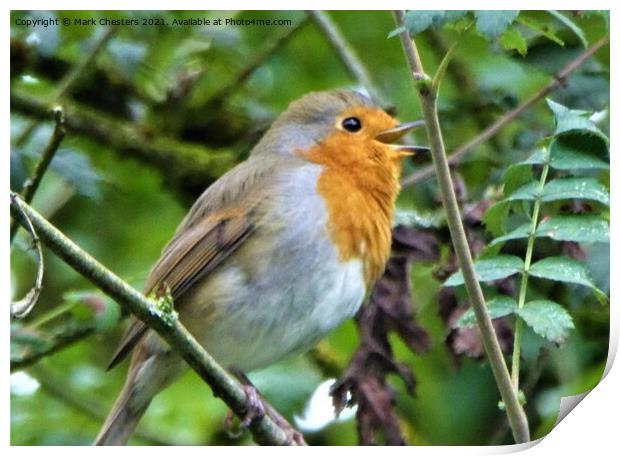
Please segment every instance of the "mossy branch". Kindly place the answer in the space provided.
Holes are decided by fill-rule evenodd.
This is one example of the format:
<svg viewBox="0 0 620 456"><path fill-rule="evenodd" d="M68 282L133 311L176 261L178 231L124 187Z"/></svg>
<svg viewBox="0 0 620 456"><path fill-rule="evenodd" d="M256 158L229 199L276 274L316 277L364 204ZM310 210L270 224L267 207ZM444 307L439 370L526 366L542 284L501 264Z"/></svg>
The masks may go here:
<svg viewBox="0 0 620 456"><path fill-rule="evenodd" d="M159 170L181 188L198 188L202 189L215 180L236 163L236 153L225 149L210 149L199 144L185 142L158 135L149 135L125 120L119 119L66 98L63 102L65 128L69 131L89 137L106 146L110 147L122 157L134 157L149 164ZM17 90L12 90L10 99L12 111L40 118L47 118L49 111L49 102Z"/></svg>
<svg viewBox="0 0 620 456"><path fill-rule="evenodd" d="M162 314L164 310L159 303L149 299L126 283L81 249L28 205L16 194L11 192L10 204L12 216L22 224L27 224L26 216L30 221L42 242L74 269L159 334L211 387L215 395L221 398L233 411L238 416L243 418L248 410L247 397L241 385L209 355L178 320L173 312ZM257 443L271 445L281 445L289 443L288 433L276 424L268 415L254 418L250 425L250 429Z"/></svg>
<svg viewBox="0 0 620 456"><path fill-rule="evenodd" d="M397 27L403 27L403 31L399 34L407 62L413 77L426 124L427 134L432 154L434 166L453 244L465 282L466 289L474 309L483 345L503 401L506 406L506 410L515 441L520 443L529 441L529 429L526 415L512 387L510 376L488 313L481 287L477 279L472 257L460 216L460 211L452 182L437 110L437 93L435 89L439 84L428 84L430 78L426 75L414 41L404 26L404 11L394 11Z"/></svg>

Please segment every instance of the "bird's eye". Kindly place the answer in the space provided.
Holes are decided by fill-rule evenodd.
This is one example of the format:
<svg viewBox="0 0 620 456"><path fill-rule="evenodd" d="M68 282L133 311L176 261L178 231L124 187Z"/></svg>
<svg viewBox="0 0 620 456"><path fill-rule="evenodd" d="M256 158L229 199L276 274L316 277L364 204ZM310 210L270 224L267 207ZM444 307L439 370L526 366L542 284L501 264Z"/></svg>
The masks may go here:
<svg viewBox="0 0 620 456"><path fill-rule="evenodd" d="M349 118L345 118L342 122L342 127L346 130L353 133L358 132L362 127L361 121L356 117L347 117Z"/></svg>

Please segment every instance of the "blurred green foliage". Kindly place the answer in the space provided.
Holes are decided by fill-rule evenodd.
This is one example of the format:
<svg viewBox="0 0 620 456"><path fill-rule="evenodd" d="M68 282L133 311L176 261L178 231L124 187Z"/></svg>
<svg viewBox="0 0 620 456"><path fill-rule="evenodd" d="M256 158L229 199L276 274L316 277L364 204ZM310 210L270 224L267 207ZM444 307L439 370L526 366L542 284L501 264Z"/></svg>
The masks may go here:
<svg viewBox="0 0 620 456"><path fill-rule="evenodd" d="M170 137L214 151L233 151L234 161L241 161L272 120L293 100L312 90L357 86L321 32L302 12L154 12L92 11L40 12L11 12L11 92L49 102L64 75L84 58L104 30L102 26L18 26L19 18L158 18L170 22L175 18L291 19L290 26L122 26L71 87L66 98L131 125L147 138ZM151 166L148 160L116 151L103 141L69 131L32 204L74 241L138 289L188 207L203 188L178 185L173 162L168 170ZM95 333L25 370L41 382L36 392L15 389L11 397L11 441L13 445L87 444L92 441L124 379L124 367L105 373L105 367L123 330L113 303L99 299L100 308L79 296L100 296L100 292L46 250L44 291L33 313L11 331L37 340L63 324L97 323ZM522 12L506 31L492 29L492 40L479 31L467 34L456 51L440 93L440 117L448 151L455 149L551 80L552 75L609 31L605 13ZM410 397L396 378L397 409L409 441L416 444L467 444L510 443L489 366L483 361L465 358L456 366L443 343L448 330L438 314L436 298L440 283L432 273L438 265L418 263L412 271L413 297L418 309L418 320L431 335L433 346L428 354L414 356L400 340L393 340L397 359L412 366L418 380L416 397ZM534 439L543 436L553 427L561 396L591 389L600 379L607 356L609 312L586 292L563 284L534 281L534 294L565 304L577 326L566 343L557 348L526 328L523 337L523 373L540 370L526 405ZM226 408L195 375L190 373L155 399L131 443L204 444L248 444L251 439L230 440L222 430ZM400 119L409 120L420 116L398 39L387 37L395 28L390 12L329 12L365 65L378 88L396 106ZM553 131L553 116L542 101L463 159L458 171L465 183L470 203L496 194L506 167L529 156L537 141ZM302 356L250 376L267 397L287 418L302 415L305 402L325 376L315 361ZM609 45L605 46L571 75L551 97L571 109L603 111L597 126L609 134ZM15 108L11 112L11 189L19 190L51 135L52 125L29 116L29 112ZM415 36L427 72L433 71L460 31L458 27L436 23ZM11 253L12 295L20 298L30 288L36 265L22 229ZM433 179L402 192L399 207L432 215L439 205ZM344 367L357 345L356 327L350 321L323 342L340 367ZM356 444L355 422L347 420L306 436L310 443L334 445ZM609 293L609 247L598 245L583 247L596 286ZM63 304L68 311L33 328L28 328ZM418 156L405 167L407 175L426 162ZM288 40L272 44L306 20ZM608 170L595 175L608 187ZM255 69L247 66L264 54ZM14 346L12 356L20 356L20 346Z"/></svg>

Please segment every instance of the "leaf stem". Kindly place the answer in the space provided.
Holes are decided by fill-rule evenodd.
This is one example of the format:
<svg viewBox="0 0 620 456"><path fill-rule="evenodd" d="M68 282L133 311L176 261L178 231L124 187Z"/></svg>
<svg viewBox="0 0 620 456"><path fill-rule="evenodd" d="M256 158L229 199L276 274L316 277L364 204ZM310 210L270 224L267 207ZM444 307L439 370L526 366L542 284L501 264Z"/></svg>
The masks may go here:
<svg viewBox="0 0 620 456"><path fill-rule="evenodd" d="M481 288L476 276L473 261L461 219L460 212L453 185L437 112L437 93L430 84L418 84L420 78L426 76L414 40L409 37L408 30L404 29L399 35L407 61L418 90L418 95L423 112L435 170L454 248L464 277L466 289L475 312L482 342L504 404L515 441L521 443L530 441L529 428L526 415L511 384L510 375L489 315ZM404 27L404 11L394 11L397 27Z"/></svg>
<svg viewBox="0 0 620 456"><path fill-rule="evenodd" d="M549 170L549 166L548 149L544 150L547 157L540 176L538 192L533 209L526 253L520 286L518 302L518 308L522 309L525 303L529 273L538 223L540 209L542 198L542 194ZM521 319L517 315L515 326L514 342L512 360L512 368L511 375L514 391L518 394L519 386L520 354L521 348L522 324Z"/></svg>

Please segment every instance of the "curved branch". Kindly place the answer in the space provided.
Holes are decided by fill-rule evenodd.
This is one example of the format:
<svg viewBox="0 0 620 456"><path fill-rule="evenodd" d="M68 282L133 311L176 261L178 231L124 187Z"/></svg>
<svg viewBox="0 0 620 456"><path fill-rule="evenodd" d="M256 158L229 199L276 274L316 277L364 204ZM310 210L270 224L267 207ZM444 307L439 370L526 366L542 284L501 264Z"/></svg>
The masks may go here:
<svg viewBox="0 0 620 456"><path fill-rule="evenodd" d="M221 397L237 416L243 418L249 408L245 391L234 378L213 359L178 320L174 312L166 311L162 306L135 290L81 249L22 200L15 193L11 192L11 214L22 224L27 223L21 212L29 218L44 243L70 266L159 334L211 387L215 395ZM250 425L250 430L259 444L282 445L290 443L287 432L279 427L269 416L265 415L254 419Z"/></svg>

